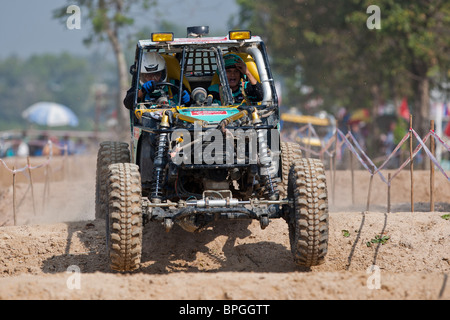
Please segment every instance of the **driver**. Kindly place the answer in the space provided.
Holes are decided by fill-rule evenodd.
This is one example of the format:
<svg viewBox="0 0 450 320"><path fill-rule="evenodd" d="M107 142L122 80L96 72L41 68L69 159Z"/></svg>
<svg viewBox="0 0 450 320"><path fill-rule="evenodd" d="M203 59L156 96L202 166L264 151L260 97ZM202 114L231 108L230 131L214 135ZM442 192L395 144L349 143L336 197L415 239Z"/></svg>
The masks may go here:
<svg viewBox="0 0 450 320"><path fill-rule="evenodd" d="M156 87L158 83L167 81L167 69L165 60L159 53L153 52L146 52L142 58L140 74L140 81L138 93L138 103L146 101L154 101L159 104L164 102L163 98L169 95L169 91L168 86ZM134 86L129 89L123 103L127 109L132 110L135 99L135 93L136 91ZM182 97L182 104L188 105L190 102L190 96L187 90L184 90ZM169 100L165 100L169 105L176 105L179 100L178 94L174 94ZM169 82L179 87L179 81L175 80L170 80Z"/></svg>
<svg viewBox="0 0 450 320"><path fill-rule="evenodd" d="M251 103L256 103L263 100L263 93L262 86L248 69L246 64L239 55L231 53L224 56L226 74L230 88L231 88L235 104L239 104L244 102ZM213 103L221 104L220 84L216 84L208 87L208 93L213 96Z"/></svg>

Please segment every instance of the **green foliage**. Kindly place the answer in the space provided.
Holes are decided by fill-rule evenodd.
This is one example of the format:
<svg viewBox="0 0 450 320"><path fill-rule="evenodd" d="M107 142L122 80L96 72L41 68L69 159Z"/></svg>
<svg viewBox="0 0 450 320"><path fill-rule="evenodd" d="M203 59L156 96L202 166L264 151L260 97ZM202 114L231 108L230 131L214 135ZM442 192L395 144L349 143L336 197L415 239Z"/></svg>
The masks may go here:
<svg viewBox="0 0 450 320"><path fill-rule="evenodd" d="M382 244L382 245L386 244L390 237L386 235L376 235L374 238L367 242L366 243L367 247L371 247L373 243L374 244Z"/></svg>
<svg viewBox="0 0 450 320"><path fill-rule="evenodd" d="M350 232L347 230L342 230L342 233L343 237L347 237L346 238L350 237Z"/></svg>
<svg viewBox="0 0 450 320"><path fill-rule="evenodd" d="M406 96L417 102L421 100L420 93L417 89L421 81L428 78L435 85L447 79L450 68L450 2L443 0L430 1L426 0L413 1L399 0L356 0L348 1L302 0L297 1L285 0L274 1L268 0L238 0L241 10L239 17L241 27L253 29L254 33L260 34L267 40L274 68L287 79L287 83L297 83L301 79L301 84L313 87L316 95L324 98L327 106L342 105L350 109L365 107L371 108L380 100L396 99ZM370 5L379 5L381 12L381 29L369 30L366 25L369 15L365 12ZM300 94L298 85L291 85L288 100L292 105L299 105L304 97Z"/></svg>
<svg viewBox="0 0 450 320"><path fill-rule="evenodd" d="M133 16L133 9L148 10L150 6L155 4L157 0L79 0L77 4L80 8L85 16L92 26L92 31L88 37L84 41L85 45L89 45L96 41L108 41L116 58L116 63L117 77L120 93L116 95L116 101L115 103L118 116L119 127L124 133L129 124L129 113L122 105L123 97L129 84L129 80L128 67L126 61L125 50L122 43L121 31L126 27L133 25L134 21ZM64 13L64 7L54 10L54 17L61 20L64 24L67 17Z"/></svg>
<svg viewBox="0 0 450 320"><path fill-rule="evenodd" d="M92 30L88 38L84 41L86 45L89 45L95 41L114 41L119 35L119 30L123 28L134 24L134 20L132 12L133 8L137 10L147 10L157 2L154 0L80 0L76 3L81 9L83 15L83 19L90 22ZM54 10L53 13L54 18L59 19L63 24L66 23L67 17L66 9L68 5L73 4L73 1L68 0L66 5L63 6Z"/></svg>

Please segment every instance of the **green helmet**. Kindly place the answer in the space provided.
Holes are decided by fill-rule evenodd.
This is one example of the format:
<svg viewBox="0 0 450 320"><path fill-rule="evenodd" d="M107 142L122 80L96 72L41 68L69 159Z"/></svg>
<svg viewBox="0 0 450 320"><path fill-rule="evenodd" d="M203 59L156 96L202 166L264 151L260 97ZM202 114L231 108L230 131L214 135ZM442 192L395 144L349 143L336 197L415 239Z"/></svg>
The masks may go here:
<svg viewBox="0 0 450 320"><path fill-rule="evenodd" d="M235 67L236 63L237 63L241 61L243 62L242 58L235 54L228 54L224 56L225 66L226 69L230 68Z"/></svg>

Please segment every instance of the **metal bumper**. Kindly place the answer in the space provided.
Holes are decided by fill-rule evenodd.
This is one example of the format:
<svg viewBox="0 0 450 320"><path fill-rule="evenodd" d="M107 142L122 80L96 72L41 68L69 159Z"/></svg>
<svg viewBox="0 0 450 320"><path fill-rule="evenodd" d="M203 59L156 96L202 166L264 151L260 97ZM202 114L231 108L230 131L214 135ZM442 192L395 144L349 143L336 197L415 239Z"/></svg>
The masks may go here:
<svg viewBox="0 0 450 320"><path fill-rule="evenodd" d="M263 228L267 226L270 219L283 217L283 206L289 204L289 200L257 200L241 201L234 199L215 199L211 200L203 199L202 200L188 201L187 202L181 201L177 203L170 202L164 203L152 203L149 201L144 201L144 213L147 217L147 220L163 222L169 225L194 216L200 216L202 220L207 223L223 219L254 219L260 221Z"/></svg>

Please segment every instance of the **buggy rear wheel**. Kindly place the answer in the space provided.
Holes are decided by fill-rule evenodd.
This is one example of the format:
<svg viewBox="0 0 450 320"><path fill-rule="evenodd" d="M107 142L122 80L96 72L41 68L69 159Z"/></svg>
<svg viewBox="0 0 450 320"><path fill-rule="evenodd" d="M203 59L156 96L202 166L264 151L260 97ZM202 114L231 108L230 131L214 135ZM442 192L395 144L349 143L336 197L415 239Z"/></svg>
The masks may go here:
<svg viewBox="0 0 450 320"><path fill-rule="evenodd" d="M121 163L109 165L109 173L108 196L109 210L106 223L107 248L110 259L110 266L112 270L123 272L132 271L138 269L141 261L143 224L141 200L141 180L138 166L130 163Z"/></svg>
<svg viewBox="0 0 450 320"><path fill-rule="evenodd" d="M282 176L282 180L278 187L280 192L280 199L284 199L287 198L287 193L289 177L289 174L293 165L299 161L302 157L302 152L300 148L300 145L294 142L281 142L281 162Z"/></svg>
<svg viewBox="0 0 450 320"><path fill-rule="evenodd" d="M110 141L106 142L101 142L97 157L96 180L95 210L95 219L105 219L108 208L107 188L108 170L109 165L117 163L130 163L130 153L128 144L120 142L113 142Z"/></svg>
<svg viewBox="0 0 450 320"><path fill-rule="evenodd" d="M316 159L310 159L302 158L294 165L289 175L288 196L294 202L287 220L289 228L289 234L292 254L297 265L305 267L310 267L319 265L323 263L328 249L329 222L326 178L322 163Z"/></svg>

